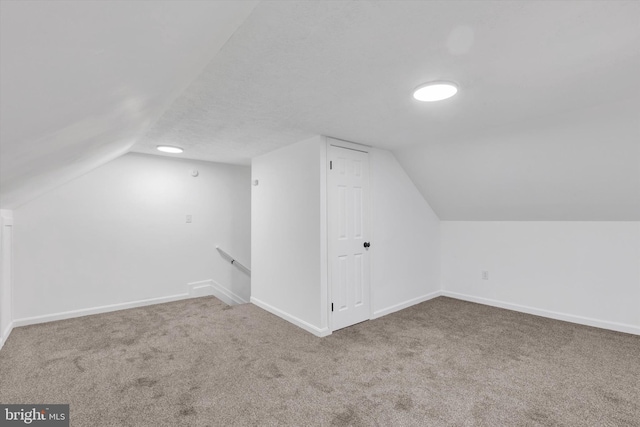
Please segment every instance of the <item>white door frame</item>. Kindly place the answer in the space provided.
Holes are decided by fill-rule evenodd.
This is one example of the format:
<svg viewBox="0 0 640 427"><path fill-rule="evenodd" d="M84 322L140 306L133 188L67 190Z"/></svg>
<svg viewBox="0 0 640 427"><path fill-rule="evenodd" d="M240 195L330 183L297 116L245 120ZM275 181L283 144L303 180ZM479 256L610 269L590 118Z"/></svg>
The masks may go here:
<svg viewBox="0 0 640 427"><path fill-rule="evenodd" d="M367 209L369 214L369 228L370 240L374 241L373 224L373 213L372 209L373 203L372 179L371 156L371 147L366 145L346 141L327 136L325 153L327 153L325 159L326 181L325 186L326 190L325 200L327 200L325 218L328 224L329 207L328 199L330 162L328 154L329 147L333 146L367 153L369 158L369 191L370 191ZM327 291L327 313L329 331L334 332L332 309L331 311L332 296L331 267L329 237L328 225L327 224L325 233L326 245L326 255L327 279L326 283ZM374 296L373 289L371 285L373 276L373 264L370 259L369 266L370 273L369 288L369 320L373 318Z"/></svg>

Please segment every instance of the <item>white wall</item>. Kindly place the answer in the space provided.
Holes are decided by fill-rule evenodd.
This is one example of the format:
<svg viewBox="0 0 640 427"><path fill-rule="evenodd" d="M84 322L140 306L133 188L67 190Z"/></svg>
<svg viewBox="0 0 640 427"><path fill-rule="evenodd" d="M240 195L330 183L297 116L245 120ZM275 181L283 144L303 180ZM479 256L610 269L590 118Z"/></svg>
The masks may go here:
<svg viewBox="0 0 640 427"><path fill-rule="evenodd" d="M322 197L326 190L326 146L322 137L315 137L252 159L252 179L260 181L258 185L252 187L252 226L251 246L253 260L252 277L252 302L318 335L328 335L326 308L326 236L321 235L326 226L326 198Z"/></svg>
<svg viewBox="0 0 640 427"><path fill-rule="evenodd" d="M326 220L326 137L315 137L252 159L252 177L260 183L252 190L252 302L320 336L329 334L328 323ZM440 249L439 220L390 152L384 150L370 149L372 205L372 258L371 287L374 318L396 311L438 295L440 288Z"/></svg>
<svg viewBox="0 0 640 427"><path fill-rule="evenodd" d="M170 104L191 84L251 13L258 1L145 2L73 1L0 1L0 94L0 207L13 209L124 154L135 144L136 149L154 150L159 140L172 141L177 139L156 133L149 137L150 126L165 114ZM181 142L193 133L182 128Z"/></svg>
<svg viewBox="0 0 640 427"><path fill-rule="evenodd" d="M11 332L13 316L12 309L12 257L13 253L12 249L13 233L13 212L9 210L0 210L0 350Z"/></svg>
<svg viewBox="0 0 640 427"><path fill-rule="evenodd" d="M24 319L49 320L59 313L89 310L110 305L157 299L163 300L184 296L187 283L212 279L248 299L250 290L249 278L222 258L214 247L218 245L250 267L250 169L245 167L137 154L127 154L14 210L14 318L24 323ZM190 176L193 169L199 170L199 177ZM187 214L192 215L193 223L186 223Z"/></svg>
<svg viewBox="0 0 640 427"><path fill-rule="evenodd" d="M374 317L378 317L428 299L436 295L441 288L440 269L440 234L439 219L405 172L392 153L385 150L374 149L370 150L371 173L373 234L372 239L372 288Z"/></svg>
<svg viewBox="0 0 640 427"><path fill-rule="evenodd" d="M442 221L442 269L444 294L454 297L584 324L632 333L640 334L640 222L464 222ZM481 280L481 270L489 271L489 280Z"/></svg>

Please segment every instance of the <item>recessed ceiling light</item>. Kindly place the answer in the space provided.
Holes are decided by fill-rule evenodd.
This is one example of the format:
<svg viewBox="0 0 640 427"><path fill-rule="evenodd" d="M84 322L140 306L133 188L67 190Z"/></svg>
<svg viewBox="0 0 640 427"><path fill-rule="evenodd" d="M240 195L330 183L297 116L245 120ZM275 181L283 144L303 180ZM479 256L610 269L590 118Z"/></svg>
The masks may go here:
<svg viewBox="0 0 640 427"><path fill-rule="evenodd" d="M182 153L184 151L182 148L173 146L161 145L159 145L155 148L159 151L167 153L176 154Z"/></svg>
<svg viewBox="0 0 640 427"><path fill-rule="evenodd" d="M440 82L432 82L424 84L415 89L413 96L416 100L428 102L443 100L452 97L457 93L458 89L456 83L439 81Z"/></svg>

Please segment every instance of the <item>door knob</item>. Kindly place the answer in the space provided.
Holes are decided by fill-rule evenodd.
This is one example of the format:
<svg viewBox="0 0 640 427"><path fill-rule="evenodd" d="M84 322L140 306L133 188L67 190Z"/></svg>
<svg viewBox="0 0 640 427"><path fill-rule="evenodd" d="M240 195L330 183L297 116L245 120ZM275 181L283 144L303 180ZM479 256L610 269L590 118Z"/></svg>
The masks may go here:
<svg viewBox="0 0 640 427"><path fill-rule="evenodd" d="M370 242L364 242L364 246L365 248L369 248L370 246Z"/></svg>

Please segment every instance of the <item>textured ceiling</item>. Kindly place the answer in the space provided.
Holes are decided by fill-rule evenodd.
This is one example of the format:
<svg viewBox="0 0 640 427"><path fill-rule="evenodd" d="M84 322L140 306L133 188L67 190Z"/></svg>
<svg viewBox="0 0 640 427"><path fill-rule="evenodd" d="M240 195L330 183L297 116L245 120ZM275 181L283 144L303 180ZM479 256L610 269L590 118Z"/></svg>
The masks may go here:
<svg viewBox="0 0 640 427"><path fill-rule="evenodd" d="M250 158L319 133L392 150L441 219L494 220L597 220L640 219L640 1L390 1L386 2L290 1L236 2L23 2L21 7L2 1L2 204L27 184L41 189L53 183L90 169L127 150L157 154L157 144L179 145L187 149L180 157L248 165ZM412 89L427 80L452 79L462 88L455 98L437 103L419 103L411 98Z"/></svg>
<svg viewBox="0 0 640 427"><path fill-rule="evenodd" d="M396 156L441 219L452 220L570 220L574 221L621 220L640 220L640 102L636 99L538 117L477 133L470 137L409 147L396 151Z"/></svg>
<svg viewBox="0 0 640 427"><path fill-rule="evenodd" d="M15 207L126 152L132 145L201 71L251 11L257 2L95 1L20 1L2 0L0 18L0 204L3 209Z"/></svg>
<svg viewBox="0 0 640 427"><path fill-rule="evenodd" d="M156 144L174 144L186 147L185 157L235 163L249 163L251 157L315 134L324 134L388 149L472 136L477 132L534 117L605 103L638 94L638 2L512 2L466 1L444 2L284 2L262 1L205 70L135 146L134 151L153 153ZM411 92L418 84L435 79L453 79L462 87L458 97L437 104L421 104L411 98Z"/></svg>

